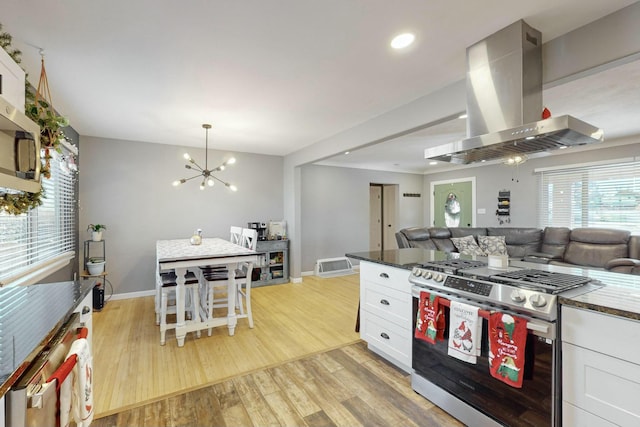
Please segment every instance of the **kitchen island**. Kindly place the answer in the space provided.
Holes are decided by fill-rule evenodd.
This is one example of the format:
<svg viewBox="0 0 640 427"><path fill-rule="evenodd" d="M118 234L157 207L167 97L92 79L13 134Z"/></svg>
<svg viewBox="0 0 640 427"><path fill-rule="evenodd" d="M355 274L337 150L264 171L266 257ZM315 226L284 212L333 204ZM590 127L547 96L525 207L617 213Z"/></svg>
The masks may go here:
<svg viewBox="0 0 640 427"><path fill-rule="evenodd" d="M640 413L634 398L640 391L640 359L637 342L640 337L640 277L636 276L577 267L562 267L527 263L511 259L510 267L557 272L575 276L586 276L594 281L577 292L561 292L558 298L557 321L560 361L557 365L556 378L562 391L555 397L562 400L557 410L564 425L640 425ZM413 249L352 253L345 256L361 261L361 335L371 350L381 355L404 370L410 372L412 365L411 343L413 332L411 305L411 284L408 280L413 267L447 256L443 254L435 256L431 251Z"/></svg>

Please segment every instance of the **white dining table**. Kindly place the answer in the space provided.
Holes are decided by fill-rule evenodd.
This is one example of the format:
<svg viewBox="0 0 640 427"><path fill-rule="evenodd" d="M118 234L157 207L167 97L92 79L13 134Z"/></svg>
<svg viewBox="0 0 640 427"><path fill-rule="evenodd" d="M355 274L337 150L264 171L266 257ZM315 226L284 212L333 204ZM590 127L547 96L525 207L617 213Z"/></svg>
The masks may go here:
<svg viewBox="0 0 640 427"><path fill-rule="evenodd" d="M182 348L187 333L219 326L228 325L229 335L234 336L237 321L235 309L236 301L236 293L235 272L239 263L248 263L255 264L257 260L257 255L255 251L219 238L203 238L200 245L192 245L189 239L159 240L156 243L156 253L159 273L174 270L176 274L176 335L178 346ZM227 317L208 319L203 318L198 307L189 322L185 318L185 276L188 269L213 265L226 265L228 270L228 310Z"/></svg>

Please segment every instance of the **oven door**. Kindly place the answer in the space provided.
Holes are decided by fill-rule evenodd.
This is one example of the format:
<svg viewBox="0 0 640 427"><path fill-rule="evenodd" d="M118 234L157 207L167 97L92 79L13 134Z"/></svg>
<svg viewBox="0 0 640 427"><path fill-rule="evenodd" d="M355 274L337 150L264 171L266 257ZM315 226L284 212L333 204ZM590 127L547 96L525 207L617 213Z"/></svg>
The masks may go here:
<svg viewBox="0 0 640 427"><path fill-rule="evenodd" d="M412 345L412 363L413 367L412 384L416 391L468 425L546 426L557 425L554 421L557 411L558 404L555 386L555 370L557 353L555 339L555 324L538 321L528 323L529 327L537 330L528 329L525 357L524 379L522 389L514 388L492 377L489 371L489 360L488 320L482 318L482 338L481 353L476 364L471 364L452 357L448 356L449 318L449 308L444 306L447 324L444 334L446 339L433 344L414 338ZM419 293L420 287L413 287L413 326L415 330ZM450 300L457 299L449 295L440 295ZM478 303L479 307L486 310L491 308ZM464 303L473 304L468 300L459 300Z"/></svg>

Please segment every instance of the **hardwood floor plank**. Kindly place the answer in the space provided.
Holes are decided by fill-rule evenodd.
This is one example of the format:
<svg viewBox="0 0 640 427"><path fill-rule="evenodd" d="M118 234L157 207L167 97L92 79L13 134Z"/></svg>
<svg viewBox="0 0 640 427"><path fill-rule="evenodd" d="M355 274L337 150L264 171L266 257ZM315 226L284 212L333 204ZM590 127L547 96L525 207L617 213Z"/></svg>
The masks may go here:
<svg viewBox="0 0 640 427"><path fill-rule="evenodd" d="M201 389L193 391L187 394L190 398L187 404L193 407L194 414L196 423L193 425L200 426L214 426L225 427L226 424L222 415L222 408L213 388L214 387L206 387Z"/></svg>
<svg viewBox="0 0 640 427"><path fill-rule="evenodd" d="M343 402L344 406L364 425L369 426L373 426L386 427L390 425L388 421L379 416L377 411L373 408L365 403L360 397L356 396ZM409 425L404 423L392 424L395 425L400 425L404 426Z"/></svg>
<svg viewBox="0 0 640 427"><path fill-rule="evenodd" d="M288 375L288 372L284 366L279 366L268 370L268 371L272 377L279 386L298 413L306 420L306 417L322 410L309 395L297 384L295 380Z"/></svg>
<svg viewBox="0 0 640 427"><path fill-rule="evenodd" d="M332 393L317 379L314 380L306 381L301 385L309 395L313 397L326 416L330 418L335 425L340 426L351 426L355 427L360 426L367 426L363 424L348 411L348 409L343 406L342 402L338 401Z"/></svg>
<svg viewBox="0 0 640 427"><path fill-rule="evenodd" d="M191 403L190 394L183 394L175 396L168 399L169 406L171 417L171 427L187 427L196 425L196 419L194 411L194 407ZM135 423L130 425L136 425Z"/></svg>
<svg viewBox="0 0 640 427"><path fill-rule="evenodd" d="M232 381L245 408L254 425L267 427L270 426L279 427L280 424L270 407L264 398L250 375L246 375L233 379Z"/></svg>
<svg viewBox="0 0 640 427"><path fill-rule="evenodd" d="M256 386L260 392L265 397L272 393L276 393L280 390L278 386L271 376L269 375L267 371L262 370L257 372L252 373L251 376Z"/></svg>
<svg viewBox="0 0 640 427"><path fill-rule="evenodd" d="M303 427L307 425L305 421L301 418L299 414L291 405L283 391L279 390L278 391L270 393L264 396L267 403L272 410L280 424L283 427L289 426L296 427L296 426Z"/></svg>
<svg viewBox="0 0 640 427"><path fill-rule="evenodd" d="M304 418L307 425L311 427L336 427L332 420L328 417L324 411L319 411Z"/></svg>
<svg viewBox="0 0 640 427"><path fill-rule="evenodd" d="M308 358L300 362L312 376L316 381L320 383L327 393L330 393L333 398L338 401L343 401L355 396L355 394L350 389L346 387L333 376L331 371L328 370L317 360L317 356L313 356L312 358Z"/></svg>

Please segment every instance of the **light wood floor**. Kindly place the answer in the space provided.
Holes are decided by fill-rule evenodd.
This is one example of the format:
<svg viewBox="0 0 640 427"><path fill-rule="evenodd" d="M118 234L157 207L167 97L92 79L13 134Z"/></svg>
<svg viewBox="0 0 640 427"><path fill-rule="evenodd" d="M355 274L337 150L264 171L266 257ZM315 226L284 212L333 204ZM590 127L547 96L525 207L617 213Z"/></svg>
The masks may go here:
<svg viewBox="0 0 640 427"><path fill-rule="evenodd" d="M209 386L96 420L92 427L114 427L217 426L221 427L256 426L462 426L447 414L415 393L411 389L407 375L369 351L363 341L241 376Z"/></svg>
<svg viewBox="0 0 640 427"><path fill-rule="evenodd" d="M159 345L159 328L155 324L154 297L108 301L101 312L94 312L93 327L95 386L94 402L98 418L170 395L174 395L226 379L311 354L339 347L358 340L359 336L354 330L359 298L359 278L357 274L322 280L314 276L305 276L303 283L267 286L251 289L255 329L248 328L247 319L240 319L234 336L229 336L227 327L214 328L211 338L204 331L200 339L192 333L188 334L184 347L178 349L173 330L167 332L166 346Z"/></svg>
<svg viewBox="0 0 640 427"><path fill-rule="evenodd" d="M235 336L229 337L227 327L213 329L213 336L188 334L184 347L178 348L173 331L168 332L166 346L159 346L159 331L155 321L153 297L109 301L101 312L94 312L94 401L96 409L95 426L231 426L270 425L295 426L417 425L460 426L455 420L412 391L408 376L369 351L354 330L359 298L359 278L358 274L328 279L305 276L303 283L254 288L252 297L255 329L249 329L246 319L240 319Z"/></svg>

